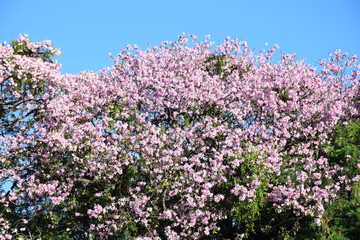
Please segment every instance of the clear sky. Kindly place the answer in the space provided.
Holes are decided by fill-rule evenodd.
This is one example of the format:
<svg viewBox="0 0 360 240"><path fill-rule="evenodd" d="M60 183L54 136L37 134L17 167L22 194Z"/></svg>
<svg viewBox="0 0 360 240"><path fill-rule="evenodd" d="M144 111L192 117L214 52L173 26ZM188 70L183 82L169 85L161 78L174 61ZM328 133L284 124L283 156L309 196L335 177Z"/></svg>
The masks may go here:
<svg viewBox="0 0 360 240"><path fill-rule="evenodd" d="M313 64L321 58L326 58L328 53L338 48L353 54L360 55L360 0L180 0L60 0L56 1L46 0L0 0L0 42L16 39L19 33L28 33L30 38L35 41L50 39L53 44L61 49L62 54L58 59L62 66L62 73L75 73L85 70L92 70L96 71L112 64L108 56L109 52L115 55L128 44L138 44L142 49L146 49L146 44L157 45L166 40L174 41L182 33L197 35L201 40L209 33L212 41L220 42L227 36L248 42L249 47L258 50L266 48L265 42L272 46L278 42L281 51L289 53L296 52L300 58L308 58L308 63Z"/></svg>

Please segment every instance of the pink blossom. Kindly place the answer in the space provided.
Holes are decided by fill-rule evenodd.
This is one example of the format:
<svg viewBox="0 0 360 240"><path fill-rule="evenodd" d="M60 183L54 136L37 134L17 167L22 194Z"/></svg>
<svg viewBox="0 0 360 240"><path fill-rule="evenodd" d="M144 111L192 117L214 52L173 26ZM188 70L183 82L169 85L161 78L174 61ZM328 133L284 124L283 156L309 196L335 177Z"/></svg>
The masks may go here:
<svg viewBox="0 0 360 240"><path fill-rule="evenodd" d="M0 66L6 65L9 71L1 71L0 79L11 99L28 99L17 111L39 110L42 117L29 128L28 118L19 120L19 134L1 135L1 163L8 167L1 170L0 176L17 183L0 201L4 206L28 201L33 205L25 210L37 217L46 214L72 216L76 219L87 218L91 225L86 227L90 237L105 239L135 223L148 232L136 239L160 239L160 232L166 235L167 239L199 239L217 229L217 223L227 217L229 200L236 197L236 202L258 200L272 206L279 213L291 210L294 215L311 216L318 225L324 211L323 203L336 198L342 188L358 180L359 176L349 179L342 175L342 168L330 162L320 147L331 141L332 133L337 123L356 114L357 110L351 102L358 87L358 67L355 59L336 51L334 56L320 61L321 69L317 70L296 59L296 54L282 54L282 59L277 63L271 60L277 46L259 54L252 52L246 43L229 38L215 46L207 40L190 42L183 33L176 42L165 42L159 46L144 50L129 45L113 59L114 65L98 73L90 71L61 75L57 64L16 54L10 46L0 46ZM47 84L44 92L22 95L28 88L22 89L10 72L15 72L26 81L28 73L33 73L32 84ZM24 41L30 50L40 46L55 52L48 41L35 45L23 35L17 41ZM224 56L222 70L215 68L217 56ZM340 76L345 66L352 69L352 76ZM26 227L33 219L20 222ZM5 224L10 229L18 223ZM60 226L55 223L50 225L49 229ZM344 88L345 78L350 84Z"/></svg>

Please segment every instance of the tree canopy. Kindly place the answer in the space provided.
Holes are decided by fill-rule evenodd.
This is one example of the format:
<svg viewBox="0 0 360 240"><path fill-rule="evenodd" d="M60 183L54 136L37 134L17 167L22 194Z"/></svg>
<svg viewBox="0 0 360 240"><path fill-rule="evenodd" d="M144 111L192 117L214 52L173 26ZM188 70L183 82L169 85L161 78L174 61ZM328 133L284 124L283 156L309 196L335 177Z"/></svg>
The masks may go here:
<svg viewBox="0 0 360 240"><path fill-rule="evenodd" d="M249 49L246 43L227 38L218 46L208 40L200 41L194 36L180 35L176 42L168 42L142 51L136 46L129 46L113 58L114 65L99 72L86 71L76 74L60 74L59 65L52 57L60 52L47 41L35 43L22 34L19 39L0 46L0 132L0 184L11 183L10 189L0 189L0 239L239 239L290 239L295 236L300 239L337 236L350 238L358 233L360 188L359 183L360 134L359 113L359 66L356 57L337 50L315 68L297 59L295 54L282 53L280 61L274 62L273 57L276 47L257 54ZM356 222L345 227L342 219L345 215Z"/></svg>

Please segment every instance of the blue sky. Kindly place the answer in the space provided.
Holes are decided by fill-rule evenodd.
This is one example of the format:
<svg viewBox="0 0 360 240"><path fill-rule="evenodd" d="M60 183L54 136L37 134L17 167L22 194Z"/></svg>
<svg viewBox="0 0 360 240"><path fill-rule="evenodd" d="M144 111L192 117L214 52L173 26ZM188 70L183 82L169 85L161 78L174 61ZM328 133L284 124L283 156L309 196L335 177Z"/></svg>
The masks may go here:
<svg viewBox="0 0 360 240"><path fill-rule="evenodd" d="M115 55L128 44L138 44L142 49L146 49L146 44L157 45L166 40L176 40L178 35L184 33L197 35L201 39L210 33L212 41L220 42L227 36L248 42L249 47L258 50L266 48L265 42L272 46L278 42L281 51L289 53L296 52L300 58L308 58L308 63L313 64L321 58L325 58L329 52L339 48L352 54L360 55L360 0L258 0L184 0L180 1L160 0L133 0L129 1L117 0L63 0L59 1L39 0L0 0L0 42L17 38L19 33L28 33L30 38L36 41L48 39L61 49L62 54L57 60L63 65L62 73L75 73L85 70L96 70L112 65L108 55L110 52Z"/></svg>

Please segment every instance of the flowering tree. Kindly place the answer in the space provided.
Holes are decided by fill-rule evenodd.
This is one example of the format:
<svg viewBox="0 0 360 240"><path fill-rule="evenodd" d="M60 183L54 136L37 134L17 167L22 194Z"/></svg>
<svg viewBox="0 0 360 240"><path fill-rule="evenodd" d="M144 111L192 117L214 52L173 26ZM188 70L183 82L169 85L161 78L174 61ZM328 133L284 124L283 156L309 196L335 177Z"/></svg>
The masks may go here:
<svg viewBox="0 0 360 240"><path fill-rule="evenodd" d="M46 41L38 43L33 43L26 38L26 35L20 35L20 38L11 42L11 46L3 44L1 47L0 58L0 86L1 90L0 115L0 123L1 121L0 131L1 135L17 133L23 122L26 118L29 125L32 120L37 118L37 110L42 109L42 104L41 94L43 94L47 85L46 81L54 77L57 73L56 71L58 67L51 57L59 54L57 49L53 48L50 42Z"/></svg>
<svg viewBox="0 0 360 240"><path fill-rule="evenodd" d="M226 38L224 43L214 46L208 39L199 43L194 35L189 40L182 34L176 42L164 42L159 46L143 51L136 46L128 47L115 58L113 66L98 73L89 71L73 75L59 75L57 64L49 59L54 50L48 43L32 43L22 36L14 46L2 45L0 52L2 95L2 105L9 105L15 117L2 116L5 128L1 141L0 177L12 182L12 187L1 194L0 221L2 239L20 238L103 239L196 239L251 238L254 233L267 235L294 230L301 219L308 218L320 224L326 204L336 199L342 189L350 190L353 183L358 181L358 165L349 175L338 162L331 161L327 155L335 127L339 121L346 121L359 112L354 103L359 85L357 59L337 51L327 60L321 61L319 70L295 59L295 54L283 54L279 63L273 63L272 58L275 48L256 55L242 42ZM286 216L288 225L278 220L277 216ZM12 104L13 99L21 99L21 105ZM27 55L15 50L21 45Z"/></svg>
<svg viewBox="0 0 360 240"><path fill-rule="evenodd" d="M34 43L29 40L26 35L20 35L19 39L12 41L10 45L4 44L0 45L0 90L1 94L0 103L0 148L0 185L2 193L0 210L5 218L0 218L2 232L0 233L2 238L12 236L6 233L11 230L12 233L18 229L15 227L9 230L10 226L7 223L8 219L17 226L17 222L22 221L22 217L14 209L15 205L19 211L22 208L26 209L28 203L24 201L15 203L14 198L10 197L12 204L6 203L5 199L13 195L12 191L16 191L18 181L17 176L14 170L19 171L24 178L21 181L25 180L27 175L31 174L27 156L31 151L30 145L17 146L25 152L15 152L8 148L10 141L14 145L17 137L26 138L32 138L34 124L44 117L44 111L46 104L45 96L52 95L52 84L60 75L58 71L59 66L56 62L52 60L52 56L59 54L58 50L52 47L50 41L46 41ZM6 186L12 183L10 191L5 191L8 187ZM40 169L34 169L31 171L36 171Z"/></svg>

